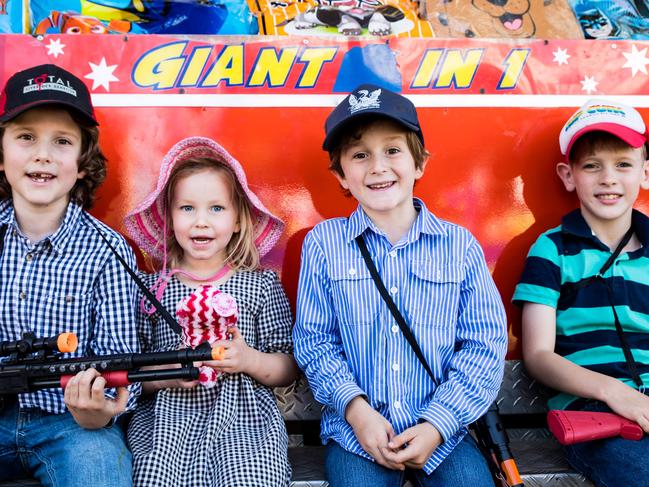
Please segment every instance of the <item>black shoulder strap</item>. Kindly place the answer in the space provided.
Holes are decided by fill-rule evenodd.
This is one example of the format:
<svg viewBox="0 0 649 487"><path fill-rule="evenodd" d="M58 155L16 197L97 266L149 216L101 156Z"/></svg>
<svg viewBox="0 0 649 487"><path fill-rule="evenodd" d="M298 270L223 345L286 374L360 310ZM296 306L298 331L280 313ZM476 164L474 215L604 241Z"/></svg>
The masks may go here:
<svg viewBox="0 0 649 487"><path fill-rule="evenodd" d="M4 236L6 232L8 225L4 224L6 225L0 225L0 256L2 255L4 244Z"/></svg>
<svg viewBox="0 0 649 487"><path fill-rule="evenodd" d="M589 285L596 280L604 278L603 276L613 263L630 240L633 234L633 227L630 227L627 231L618 245L600 269L597 274L573 283L571 283L565 286L565 291L569 293L573 293L580 289Z"/></svg>
<svg viewBox="0 0 649 487"><path fill-rule="evenodd" d="M629 242L634 232L632 225L627 231L620 242L596 275L579 281L567 288L567 292L574 292L596 281L600 281L605 285L610 304L613 312L616 331L629 371L634 382L640 390L644 390L644 384L637 370L636 363L634 359L625 334L623 330L615 307L615 303L612 289L608 282L603 277L606 272L618 257L622 250Z"/></svg>
<svg viewBox="0 0 649 487"><path fill-rule="evenodd" d="M90 217L88 220L112 252L146 297L152 304L166 322L177 334L182 335L182 329L176 321L155 296L147 287L121 256L114 247L104 235L103 233L92 220Z"/></svg>
<svg viewBox="0 0 649 487"><path fill-rule="evenodd" d="M393 301L384 285L372 260L362 235L358 235L355 239L369 271L382 298L385 302L409 344L426 371L435 384L438 384L414 336L408 326L404 318Z"/></svg>

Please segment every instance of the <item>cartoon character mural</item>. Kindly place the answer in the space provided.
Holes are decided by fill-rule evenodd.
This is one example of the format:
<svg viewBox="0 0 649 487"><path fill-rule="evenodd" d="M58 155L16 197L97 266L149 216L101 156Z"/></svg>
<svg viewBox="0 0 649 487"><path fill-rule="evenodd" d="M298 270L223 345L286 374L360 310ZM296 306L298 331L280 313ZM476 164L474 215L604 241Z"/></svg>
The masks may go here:
<svg viewBox="0 0 649 487"><path fill-rule="evenodd" d="M248 8L238 0L51 0L25 0L29 2L32 20L32 29L34 33L52 33L57 32L80 33L127 33L170 34L253 34L257 32L256 23ZM233 5L230 10L227 5Z"/></svg>
<svg viewBox="0 0 649 487"><path fill-rule="evenodd" d="M578 39L584 37L571 8L565 0L424 0L426 4L426 16L433 24L436 34L445 37L469 37L517 38Z"/></svg>
<svg viewBox="0 0 649 487"><path fill-rule="evenodd" d="M644 18L636 9L636 5L627 0L580 0L573 3L573 8L587 39L637 39L644 40L649 39L649 18Z"/></svg>
<svg viewBox="0 0 649 487"><path fill-rule="evenodd" d="M536 26L534 21L530 12L530 0L472 0L472 5L478 9L487 13L491 18L496 31L502 33L504 37L531 38L536 32Z"/></svg>
<svg viewBox="0 0 649 487"><path fill-rule="evenodd" d="M137 22L145 33L162 33L169 34L173 33L214 34L218 33L227 16L227 10L223 4L214 0L187 0L183 1L167 0L81 0L83 12L96 16L102 20L129 20Z"/></svg>
<svg viewBox="0 0 649 487"><path fill-rule="evenodd" d="M391 23L399 22L405 18L404 12L391 5L381 5L374 7L363 5L364 6L342 5L333 6L317 6L299 14L293 20L295 28L300 30L313 28L319 25L337 28L338 32L344 35L353 36L360 36L364 27L370 35L383 36L393 33Z"/></svg>
<svg viewBox="0 0 649 487"><path fill-rule="evenodd" d="M39 35L50 33L75 34L98 34L121 33L130 33L133 29L133 25L131 22L122 20L111 20L106 25L96 18L79 14L75 12L68 11L68 12L51 11L47 18L42 19L34 29L33 33Z"/></svg>
<svg viewBox="0 0 649 487"><path fill-rule="evenodd" d="M416 4L409 0L247 0L251 10L258 15L260 33L268 35L324 35L371 36L430 37L434 36L431 23L418 17Z"/></svg>

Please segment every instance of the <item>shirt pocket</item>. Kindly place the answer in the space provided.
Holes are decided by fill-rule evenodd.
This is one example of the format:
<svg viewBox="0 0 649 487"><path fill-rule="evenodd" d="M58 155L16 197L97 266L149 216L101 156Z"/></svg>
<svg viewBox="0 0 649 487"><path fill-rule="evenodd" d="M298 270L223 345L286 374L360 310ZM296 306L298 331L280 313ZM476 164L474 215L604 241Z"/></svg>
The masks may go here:
<svg viewBox="0 0 649 487"><path fill-rule="evenodd" d="M93 298L92 293L72 292L52 292L50 291L44 294L43 300L45 305L43 311L45 318L45 322L54 329L73 332L79 335L80 340L82 336L87 336L88 330L92 328L93 318L92 308Z"/></svg>
<svg viewBox="0 0 649 487"><path fill-rule="evenodd" d="M363 260L359 259L347 259L330 262L329 271L332 283L332 298L335 311L340 323L347 325L364 325L373 324L377 319L380 297L374 282Z"/></svg>
<svg viewBox="0 0 649 487"><path fill-rule="evenodd" d="M460 294L460 285L464 277L463 265L456 263L440 265L430 261L412 260L411 265L411 286L406 299L406 309L411 323L416 326L430 326L454 328L457 319Z"/></svg>

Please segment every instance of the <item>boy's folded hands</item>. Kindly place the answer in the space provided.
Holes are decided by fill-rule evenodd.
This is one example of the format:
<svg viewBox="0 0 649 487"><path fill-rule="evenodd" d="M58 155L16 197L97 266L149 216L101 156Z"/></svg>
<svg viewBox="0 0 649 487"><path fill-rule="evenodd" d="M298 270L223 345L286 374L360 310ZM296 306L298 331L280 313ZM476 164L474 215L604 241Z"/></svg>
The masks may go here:
<svg viewBox="0 0 649 487"><path fill-rule="evenodd" d="M372 456L377 463L387 468L395 470L405 470L405 464L391 461L387 456L391 452L387 444L396 436L392 425L361 396L357 396L351 401L347 407L345 415L345 419L351 426L355 435L361 446L368 454Z"/></svg>
<svg viewBox="0 0 649 487"><path fill-rule="evenodd" d="M417 469L421 469L425 464L435 450L442 442L442 438L438 430L430 423L425 421L407 429L400 434L391 439L388 445L389 449L385 454L386 458L391 462L397 464L403 464L407 467Z"/></svg>
<svg viewBox="0 0 649 487"><path fill-rule="evenodd" d="M75 420L82 427L88 429L97 429L106 426L112 418L125 410L129 395L128 390L124 387L117 388L117 395L115 399L107 398L104 393L106 381L96 369L89 369L75 375L67 384L64 394L65 404Z"/></svg>
<svg viewBox="0 0 649 487"><path fill-rule="evenodd" d="M395 435L392 425L361 396L357 396L349 404L346 410L345 418L352 427L355 435L363 449L374 458L377 463L385 467L395 470L403 470L407 467L421 470L435 449L442 443L442 437L436 428L429 422L422 422L405 430L400 435Z"/></svg>

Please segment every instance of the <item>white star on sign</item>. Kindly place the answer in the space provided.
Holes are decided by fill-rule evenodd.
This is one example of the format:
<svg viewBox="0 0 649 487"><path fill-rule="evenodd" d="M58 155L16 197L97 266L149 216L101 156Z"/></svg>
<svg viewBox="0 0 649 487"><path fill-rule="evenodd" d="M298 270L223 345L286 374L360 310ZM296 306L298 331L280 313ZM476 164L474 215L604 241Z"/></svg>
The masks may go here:
<svg viewBox="0 0 649 487"><path fill-rule="evenodd" d="M103 56L99 64L95 64L91 62L88 63L92 72L84 76L84 77L93 81L92 91L101 85L106 91L110 91L109 82L119 81L119 79L113 75L113 71L117 68L117 65L108 66L104 57Z"/></svg>
<svg viewBox="0 0 649 487"><path fill-rule="evenodd" d="M598 89L597 88L598 81L595 80L594 77L585 76L583 80L579 81L582 85L582 90L585 91L589 94L590 94Z"/></svg>
<svg viewBox="0 0 649 487"><path fill-rule="evenodd" d="M623 66L623 68L631 68L633 78L638 72L642 72L644 75L648 74L647 70L646 65L649 64L649 60L646 55L647 53L647 48L645 48L640 51L638 51L635 45L632 45L632 52L623 52L624 57L628 60L626 62Z"/></svg>
<svg viewBox="0 0 649 487"><path fill-rule="evenodd" d="M63 55L64 53L65 44L62 44L60 39L50 39L50 43L46 46L48 51L47 54L58 58L58 55Z"/></svg>
<svg viewBox="0 0 649 487"><path fill-rule="evenodd" d="M552 61L558 63L558 65L566 64L567 65L568 64L568 60L571 56L567 53L567 49L565 49L557 48L557 50L553 52L554 57Z"/></svg>

